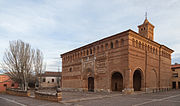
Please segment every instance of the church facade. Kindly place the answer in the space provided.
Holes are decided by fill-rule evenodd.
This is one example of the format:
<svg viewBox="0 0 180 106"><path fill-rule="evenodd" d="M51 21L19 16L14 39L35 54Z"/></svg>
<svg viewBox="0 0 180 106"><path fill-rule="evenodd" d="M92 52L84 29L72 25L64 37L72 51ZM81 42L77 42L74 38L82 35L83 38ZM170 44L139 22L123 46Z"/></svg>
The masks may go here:
<svg viewBox="0 0 180 106"><path fill-rule="evenodd" d="M167 88L171 88L171 54L173 50L169 48L154 41L154 27L146 18L144 23L138 26L139 30L138 33L132 30L128 30L108 37L89 44L73 50L63 54L61 54L62 62L62 89L65 90L92 91L99 92L103 91L108 92L115 91L119 91L127 93L131 93L135 91L151 91L156 89Z"/></svg>

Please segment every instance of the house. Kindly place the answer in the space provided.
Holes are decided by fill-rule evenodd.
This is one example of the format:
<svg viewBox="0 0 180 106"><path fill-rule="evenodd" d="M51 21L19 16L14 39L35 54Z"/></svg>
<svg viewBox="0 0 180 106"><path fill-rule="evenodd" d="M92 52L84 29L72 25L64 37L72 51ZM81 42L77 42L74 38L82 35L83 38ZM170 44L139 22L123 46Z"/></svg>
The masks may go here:
<svg viewBox="0 0 180 106"><path fill-rule="evenodd" d="M6 88L18 88L18 83L15 83L15 82L11 80L9 76L5 74L0 74L0 92L5 92L6 90Z"/></svg>
<svg viewBox="0 0 180 106"><path fill-rule="evenodd" d="M41 83L40 87L45 88L54 88L60 86L61 86L61 72L53 72L47 71L41 75ZM40 80L40 75L39 78Z"/></svg>
<svg viewBox="0 0 180 106"><path fill-rule="evenodd" d="M175 65L171 65L172 75L172 88L175 89L180 89L180 64L173 64Z"/></svg>

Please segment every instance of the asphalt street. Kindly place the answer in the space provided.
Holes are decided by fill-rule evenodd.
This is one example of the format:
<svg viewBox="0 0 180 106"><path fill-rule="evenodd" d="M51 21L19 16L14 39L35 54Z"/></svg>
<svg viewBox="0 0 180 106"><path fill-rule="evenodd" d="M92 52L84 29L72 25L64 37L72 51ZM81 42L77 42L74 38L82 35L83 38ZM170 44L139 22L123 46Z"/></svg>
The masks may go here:
<svg viewBox="0 0 180 106"><path fill-rule="evenodd" d="M115 94L107 95L97 95L96 93L89 95L85 94L87 95L87 97L77 96L79 95L77 92L76 99L76 100L71 98L71 95L65 96L63 96L67 98L68 99L64 99L61 103L52 102L41 100L37 100L33 98L27 97L23 97L15 96L4 94L0 94L0 106L69 106L67 105L72 106L180 106L180 90L170 90L172 91L167 91L155 93L147 93L149 94L143 93L139 93L131 95L124 95L116 93ZM75 93L72 94L75 95Z"/></svg>

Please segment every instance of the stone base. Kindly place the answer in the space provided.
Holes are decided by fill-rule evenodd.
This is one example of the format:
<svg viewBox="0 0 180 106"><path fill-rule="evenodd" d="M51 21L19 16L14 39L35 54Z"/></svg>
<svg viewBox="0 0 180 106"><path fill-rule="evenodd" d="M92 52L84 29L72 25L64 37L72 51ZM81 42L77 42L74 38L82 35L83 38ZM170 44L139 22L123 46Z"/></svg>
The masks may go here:
<svg viewBox="0 0 180 106"><path fill-rule="evenodd" d="M126 89L122 90L122 93L125 94L134 94L134 89L132 88L124 88Z"/></svg>
<svg viewBox="0 0 180 106"><path fill-rule="evenodd" d="M77 92L75 91L84 92L88 92L88 88L62 88L62 91L72 91L75 92L73 91ZM94 89L94 92L103 92L110 93L112 91L109 89Z"/></svg>
<svg viewBox="0 0 180 106"><path fill-rule="evenodd" d="M39 92L37 90L35 93L35 98L38 99L51 101L58 102L62 100L62 93L61 92L55 93Z"/></svg>
<svg viewBox="0 0 180 106"><path fill-rule="evenodd" d="M26 91L14 89L6 89L6 93L12 95L18 96L22 96L29 97L30 95L30 91Z"/></svg>

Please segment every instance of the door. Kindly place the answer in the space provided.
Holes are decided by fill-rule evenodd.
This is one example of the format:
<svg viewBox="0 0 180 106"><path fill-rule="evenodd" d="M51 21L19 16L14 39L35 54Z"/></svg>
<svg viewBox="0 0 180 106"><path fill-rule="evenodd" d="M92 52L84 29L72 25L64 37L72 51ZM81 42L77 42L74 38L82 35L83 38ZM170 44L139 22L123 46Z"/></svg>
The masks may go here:
<svg viewBox="0 0 180 106"><path fill-rule="evenodd" d="M176 89L176 82L172 82L172 89Z"/></svg>
<svg viewBox="0 0 180 106"><path fill-rule="evenodd" d="M89 77L88 80L88 91L92 91L93 93L94 89L94 78L93 77Z"/></svg>

